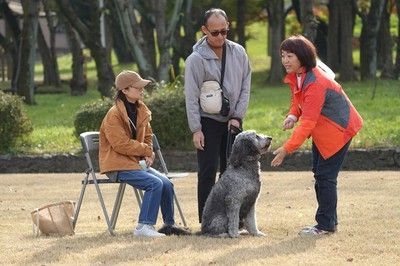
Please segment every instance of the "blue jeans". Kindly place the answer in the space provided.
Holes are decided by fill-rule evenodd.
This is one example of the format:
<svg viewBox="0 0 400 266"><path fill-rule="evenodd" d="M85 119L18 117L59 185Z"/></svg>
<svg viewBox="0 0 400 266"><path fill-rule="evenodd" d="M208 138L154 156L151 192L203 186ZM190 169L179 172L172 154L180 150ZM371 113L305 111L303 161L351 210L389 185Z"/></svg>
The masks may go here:
<svg viewBox="0 0 400 266"><path fill-rule="evenodd" d="M317 224L317 228L326 231L335 231L338 223L337 214L337 178L343 162L348 150L351 140L343 146L337 153L325 160L321 155L314 143L312 144L313 160L313 169L315 181L315 185L314 185L318 206L315 217Z"/></svg>
<svg viewBox="0 0 400 266"><path fill-rule="evenodd" d="M159 209L161 206L161 211L164 223L171 225L175 224L174 217L174 190L172 182L165 175L150 167L148 171L141 170L119 171L118 174L118 178L120 182L124 182L138 189L145 191L143 198L139 216L139 223L152 225L156 224Z"/></svg>

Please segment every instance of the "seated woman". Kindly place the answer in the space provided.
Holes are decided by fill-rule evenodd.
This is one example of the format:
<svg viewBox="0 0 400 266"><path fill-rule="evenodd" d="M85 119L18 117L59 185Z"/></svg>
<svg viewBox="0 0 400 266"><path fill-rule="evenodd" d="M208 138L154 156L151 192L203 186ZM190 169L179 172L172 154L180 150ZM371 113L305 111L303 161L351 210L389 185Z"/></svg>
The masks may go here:
<svg viewBox="0 0 400 266"><path fill-rule="evenodd" d="M151 113L142 100L144 87L151 81L143 79L136 72L123 70L116 78L115 83L117 91L114 104L103 119L100 129L99 138L99 156L100 172L105 174L110 178L115 178L136 188L145 191L139 216L138 224L132 233L136 236L158 237L173 234L190 234L186 230L176 226L174 219L174 188L169 178L149 166L153 164L155 156L152 145L152 130L150 125ZM164 225L158 232L154 229L160 206Z"/></svg>

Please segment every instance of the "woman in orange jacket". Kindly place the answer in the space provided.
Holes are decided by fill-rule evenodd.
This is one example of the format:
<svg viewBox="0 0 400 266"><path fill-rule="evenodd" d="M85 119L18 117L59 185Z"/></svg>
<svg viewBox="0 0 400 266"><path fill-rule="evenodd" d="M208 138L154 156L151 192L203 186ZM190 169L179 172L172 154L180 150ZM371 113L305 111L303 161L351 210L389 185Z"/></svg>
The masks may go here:
<svg viewBox="0 0 400 266"><path fill-rule="evenodd" d="M280 147L273 152L275 156L271 163L273 167L281 165L286 155L291 153L298 149L308 137L312 137L313 169L315 181L315 189L318 206L315 217L317 224L303 228L299 234L304 235L319 235L332 233L336 231L337 223L337 177L352 139L362 127L362 119L339 84L321 68L317 64L316 48L309 40L299 35L290 37L283 41L280 48L282 63L288 73L283 82L288 84L291 90L291 100L290 111L283 123L283 130L292 129L297 121L299 124L294 130L290 138Z"/></svg>

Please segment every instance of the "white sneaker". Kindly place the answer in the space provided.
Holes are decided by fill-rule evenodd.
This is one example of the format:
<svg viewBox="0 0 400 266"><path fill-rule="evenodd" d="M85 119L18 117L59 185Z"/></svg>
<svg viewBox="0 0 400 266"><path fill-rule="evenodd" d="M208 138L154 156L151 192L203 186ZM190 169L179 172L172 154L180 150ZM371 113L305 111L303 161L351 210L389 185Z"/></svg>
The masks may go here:
<svg viewBox="0 0 400 266"><path fill-rule="evenodd" d="M154 226L145 224L141 229L138 229L136 228L133 233L136 236L155 237L162 237L167 235L160 233L155 230Z"/></svg>

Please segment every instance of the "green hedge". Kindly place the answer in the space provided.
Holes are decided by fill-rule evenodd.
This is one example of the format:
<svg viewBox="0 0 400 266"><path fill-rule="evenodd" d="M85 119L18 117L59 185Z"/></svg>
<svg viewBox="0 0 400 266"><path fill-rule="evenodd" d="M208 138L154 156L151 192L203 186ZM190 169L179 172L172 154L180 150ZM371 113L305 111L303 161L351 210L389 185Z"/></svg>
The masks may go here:
<svg viewBox="0 0 400 266"><path fill-rule="evenodd" d="M185 104L185 99L183 85L178 79L176 81L167 85L158 87L146 101L146 103L152 113L152 120L151 124L154 132L156 134L161 146L163 149L178 150L188 150L193 149L192 141L192 135L188 127Z"/></svg>
<svg viewBox="0 0 400 266"><path fill-rule="evenodd" d="M0 152L10 152L14 146L15 147L18 142L22 140L33 131L32 123L31 122L26 115L23 110L23 102L21 97L5 93L1 91L0 92Z"/></svg>
<svg viewBox="0 0 400 266"><path fill-rule="evenodd" d="M75 132L76 136L78 136L82 133L88 131L98 131L102 122L103 118L109 109L113 104L113 100L109 98L105 98L104 100L100 99L83 105L76 113L74 122Z"/></svg>

